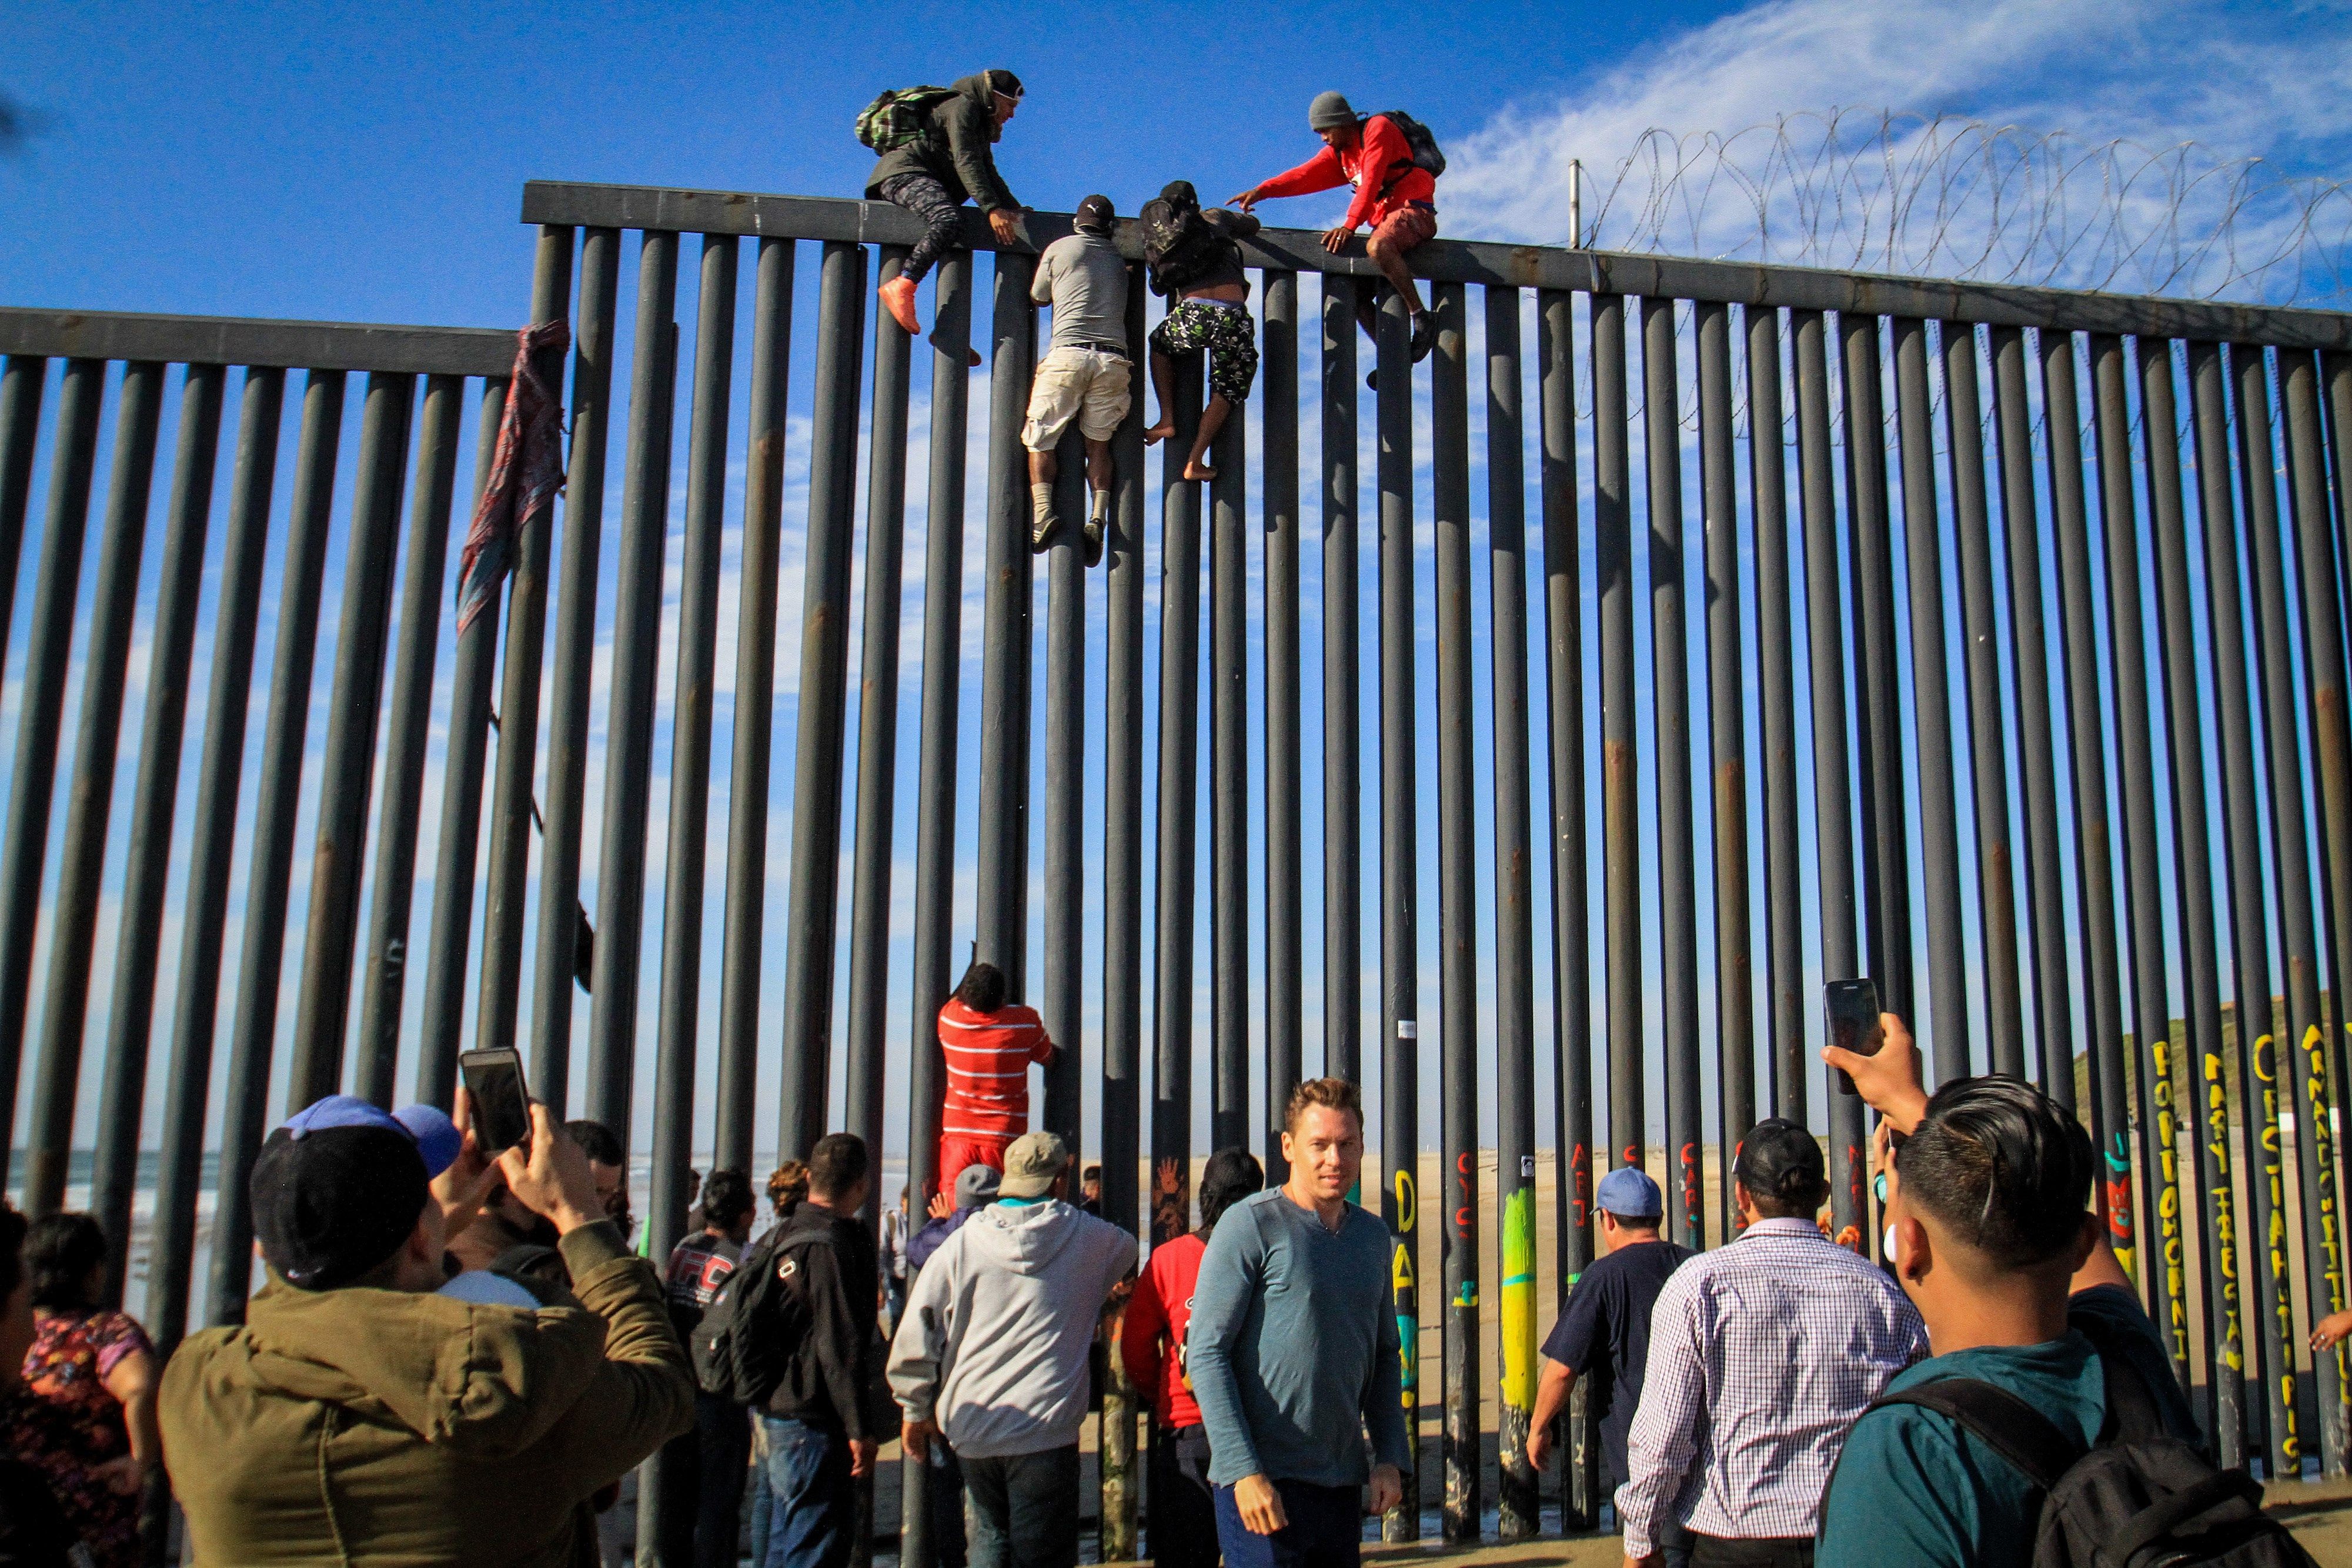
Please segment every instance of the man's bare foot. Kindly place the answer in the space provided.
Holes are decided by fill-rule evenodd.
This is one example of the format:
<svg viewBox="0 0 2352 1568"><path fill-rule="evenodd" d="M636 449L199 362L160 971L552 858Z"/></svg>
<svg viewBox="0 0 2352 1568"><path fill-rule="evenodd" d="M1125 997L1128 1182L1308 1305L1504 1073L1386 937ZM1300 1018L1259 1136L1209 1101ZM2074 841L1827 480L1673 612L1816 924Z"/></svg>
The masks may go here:
<svg viewBox="0 0 2352 1568"><path fill-rule="evenodd" d="M1143 434L1144 443L1148 445L1154 444L1173 434L1172 421L1164 416L1160 423L1146 429Z"/></svg>
<svg viewBox="0 0 2352 1568"><path fill-rule="evenodd" d="M885 281L877 290L878 297L894 319L910 336L919 335L920 330L915 308L916 283L902 275Z"/></svg>
<svg viewBox="0 0 2352 1568"><path fill-rule="evenodd" d="M1214 480L1217 476L1214 470L1196 458L1187 461L1181 477L1187 481L1202 482Z"/></svg>

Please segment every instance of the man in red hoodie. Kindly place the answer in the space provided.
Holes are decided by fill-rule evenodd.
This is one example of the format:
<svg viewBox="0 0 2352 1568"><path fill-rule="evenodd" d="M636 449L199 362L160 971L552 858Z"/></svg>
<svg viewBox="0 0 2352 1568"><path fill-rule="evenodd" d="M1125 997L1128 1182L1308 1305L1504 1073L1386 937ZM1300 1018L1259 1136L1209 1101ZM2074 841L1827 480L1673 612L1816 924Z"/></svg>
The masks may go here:
<svg viewBox="0 0 2352 1568"><path fill-rule="evenodd" d="M1433 347L1434 332L1405 256L1437 234L1433 175L1416 164L1405 134L1387 114L1360 117L1341 93L1326 90L1311 101L1308 122L1325 142L1324 151L1299 166L1267 180L1229 199L1229 204L1247 214L1261 198L1306 195L1352 183L1356 192L1342 223L1324 233L1324 248L1337 255L1358 226L1371 225L1366 253L1408 305L1412 322L1412 352L1416 363ZM1358 318L1365 331L1376 338L1376 301L1368 289L1359 295Z"/></svg>
<svg viewBox="0 0 2352 1568"><path fill-rule="evenodd" d="M992 964L974 961L938 1016L937 1030L947 1071L938 1160L939 1191L952 1191L958 1174L969 1164L982 1164L1002 1172L1006 1147L1029 1129L1028 1066L1051 1064L1055 1049L1034 1009L1009 1000L1006 977Z"/></svg>
<svg viewBox="0 0 2352 1568"><path fill-rule="evenodd" d="M1145 1394L1155 1416L1148 1482L1152 1501L1150 1547L1157 1568L1217 1568L1220 1558L1213 1495L1207 1478L1209 1453L1202 1418L1186 1372L1184 1348L1193 1291L1209 1237L1226 1208L1264 1187L1260 1163L1244 1148L1231 1147L1213 1153L1204 1166L1200 1192L1201 1225L1197 1230L1155 1245L1126 1309L1119 1336L1119 1351L1129 1380Z"/></svg>

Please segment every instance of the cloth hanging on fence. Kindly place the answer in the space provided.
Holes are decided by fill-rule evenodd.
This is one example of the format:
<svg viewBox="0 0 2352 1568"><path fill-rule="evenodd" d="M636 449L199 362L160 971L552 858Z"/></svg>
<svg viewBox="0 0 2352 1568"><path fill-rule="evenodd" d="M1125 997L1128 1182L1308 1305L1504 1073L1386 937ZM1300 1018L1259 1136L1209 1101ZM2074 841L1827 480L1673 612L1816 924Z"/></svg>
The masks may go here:
<svg viewBox="0 0 2352 1568"><path fill-rule="evenodd" d="M499 586L512 569L517 541L524 528L551 511L552 499L564 485L563 422L560 398L540 373L538 356L545 352L558 366L570 343L568 322L559 319L522 329L496 445L492 468L462 547L457 584L457 630L461 638L485 606L494 603Z"/></svg>

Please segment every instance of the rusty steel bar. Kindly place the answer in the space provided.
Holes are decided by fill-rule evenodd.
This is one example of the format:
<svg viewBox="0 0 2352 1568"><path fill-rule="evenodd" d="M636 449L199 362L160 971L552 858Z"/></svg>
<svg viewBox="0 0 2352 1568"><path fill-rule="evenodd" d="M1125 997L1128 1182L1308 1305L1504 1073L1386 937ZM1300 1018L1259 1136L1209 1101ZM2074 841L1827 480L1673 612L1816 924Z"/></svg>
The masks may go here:
<svg viewBox="0 0 2352 1568"><path fill-rule="evenodd" d="M1667 1164L1665 1235L1695 1250L1705 1247L1695 855L1691 805L1691 735L1684 589L1684 510L1675 301L1645 298L1642 310L1649 587L1660 921Z"/></svg>
<svg viewBox="0 0 2352 1568"><path fill-rule="evenodd" d="M1046 601L1044 738L1042 946L1035 1000L1048 1034L1055 1042L1055 1059L1044 1068L1040 1126L1060 1134L1083 1172L1082 1108L1085 1047L1082 998L1085 945L1084 842L1086 821L1087 590L1083 526L1088 516L1085 439L1075 419L1060 439L1053 493L1055 514L1064 520L1045 551Z"/></svg>
<svg viewBox="0 0 2352 1568"><path fill-rule="evenodd" d="M465 983L469 949L499 616L492 606L458 636L453 670L443 782L443 806L427 945L415 1096L421 1103L449 1103L457 1078L456 1060L462 1041ZM474 497L477 506L488 480L509 386L503 379L485 384L478 418Z"/></svg>
<svg viewBox="0 0 2352 1568"><path fill-rule="evenodd" d="M1901 718L1887 484L1883 363L1878 318L1844 312L1839 319L1848 530L1857 628L1854 679L1861 840L1864 854L1864 942L1867 969L1876 979L1882 1002L1905 1018L1916 1017Z"/></svg>
<svg viewBox="0 0 2352 1568"><path fill-rule="evenodd" d="M1978 343L1972 328L1947 320L1941 329L1947 439L1962 608L1971 766L1971 801L1978 862L1978 889L1990 1071L2018 1076L2026 1074L2021 986L2016 931L2016 902L1994 572L1989 527Z"/></svg>
<svg viewBox="0 0 2352 1568"><path fill-rule="evenodd" d="M408 438L415 392L414 376L371 374L362 407L360 447L343 564L343 601L335 645L315 844L308 880L309 920L304 940L288 1085L289 1110L337 1092L342 1082L360 899L392 607L387 586L394 575ZM372 1061L364 1065L389 1098L390 1069Z"/></svg>
<svg viewBox="0 0 2352 1568"><path fill-rule="evenodd" d="M1746 383L1748 394L1750 505L1756 564L1767 920L1768 1010L1773 1113L1806 1124L1811 1064L1807 1047L1807 1007L1804 968L1794 702L1795 679L1783 422L1782 326L1778 311L1750 307L1743 312L1747 334Z"/></svg>
<svg viewBox="0 0 2352 1568"><path fill-rule="evenodd" d="M557 570L551 677L548 681L547 745L529 1080L534 1096L569 1114L572 998L583 937L579 889L600 553L603 525L613 341L620 256L618 230L590 226L582 238L579 309L574 329L567 476L562 514L562 553ZM629 1128L611 1129L626 1144Z"/></svg>
<svg viewBox="0 0 2352 1568"><path fill-rule="evenodd" d="M1361 792L1359 582L1360 545L1359 507L1356 282L1328 277L1323 279L1321 321L1322 570L1323 765L1324 1073L1361 1082Z"/></svg>
<svg viewBox="0 0 2352 1568"><path fill-rule="evenodd" d="M1202 357L1186 355L1176 361L1176 406L1159 411L1173 430L1162 442L1160 669L1152 1019L1154 1055L1149 1239L1154 1247L1192 1229L1191 1162L1192 1118L1194 951L1198 787L1201 589L1201 495L1181 476L1202 408Z"/></svg>
<svg viewBox="0 0 2352 1568"><path fill-rule="evenodd" d="M2139 1257L2143 1296L2166 1339L2175 1375L2185 1391L2193 1387L2181 1183L2179 1178L2178 1057L2172 1043L2157 813L2144 622L2142 545L2133 462L2124 344L2104 335L2091 341L2112 687L2116 704L2116 754L2122 797L2126 936L2131 964L2131 1002L2139 1112L2143 1226L2153 1226L2154 1247Z"/></svg>
<svg viewBox="0 0 2352 1568"><path fill-rule="evenodd" d="M2336 939L2330 965L2333 975L2345 975L2344 943L2352 931L2352 746L2347 746L2344 707L2344 642L2334 557L2317 367L2308 353L2282 352L2279 361L2300 609L2319 821L2323 908L2342 912L2328 933ZM2335 1084L2335 1053L2326 1000L2321 1014L2297 1033L2294 1066L2303 1092L2296 1109L2298 1167L2303 1172L2306 1310L2314 1322L2346 1306ZM2323 1469L2340 1475L2352 1464L2352 1412L2346 1401L2352 1379L2340 1343L2332 1352L2314 1354ZM2340 990L2331 1003L2336 1017L2344 1012ZM2316 954L2310 961L2316 986Z"/></svg>
<svg viewBox="0 0 2352 1568"><path fill-rule="evenodd" d="M1467 401L1466 302L1463 285L1441 283L1432 288L1436 342L1432 362L1432 437L1436 640L1435 730L1438 794L1441 1144L1442 1147L1444 1322L1442 1533L1449 1542L1475 1542L1480 1534L1482 1466L1479 1350L1479 1113L1475 874L1474 837L1469 451Z"/></svg>
<svg viewBox="0 0 2352 1568"><path fill-rule="evenodd" d="M1555 1285L1562 1301L1593 1258L1591 1231L1592 1107L1589 929L1586 877L1584 684L1574 397L1574 320L1572 298L1566 291L1546 290L1537 298L1541 520L1544 537L1545 697L1547 714L1555 1079ZM1561 1454L1563 1528L1589 1528L1599 1508L1598 1447L1586 1388L1572 1391Z"/></svg>
<svg viewBox="0 0 2352 1568"><path fill-rule="evenodd" d="M26 1210L37 1218L63 1207L85 1028L123 703L147 528L166 367L152 361L125 364L117 405L117 423L100 551L58 885L50 911L49 971L43 997L43 1051L35 1082L24 1186ZM109 1237L116 1249L127 1249L127 1232Z"/></svg>
<svg viewBox="0 0 2352 1568"><path fill-rule="evenodd" d="M209 664L211 676L191 824L191 844L173 1030L172 1060L158 1166L145 1322L160 1351L167 1354L186 1329L226 922L253 664L286 375L277 369L252 369L245 377Z"/></svg>
<svg viewBox="0 0 2352 1568"><path fill-rule="evenodd" d="M1694 307L1699 381L1699 428L1705 559L1712 856L1718 1092L1718 1172L1732 1171L1739 1141L1756 1121L1753 997L1747 821L1747 779L1738 516L1736 491L1729 313L1726 306L1704 304ZM1729 1182L1718 1182L1717 1238L1727 1242L1740 1228Z"/></svg>
<svg viewBox="0 0 2352 1568"><path fill-rule="evenodd" d="M1591 329L1593 395L1594 531L1600 642L1602 767L1601 850L1603 863L1606 1025L1608 1048L1609 1165L1641 1166L1646 1136L1642 1059L1643 988L1642 977L1634 651L1624 302L1622 296L1595 296L1591 299Z"/></svg>
<svg viewBox="0 0 2352 1568"><path fill-rule="evenodd" d="M857 757L857 779L847 993L845 1125L878 1154L883 1145L893 831L896 798L898 657L901 634L907 453L912 340L884 309L875 313ZM903 269L905 254L891 246L880 255L877 270L885 282ZM882 1190L877 1173L874 1199L866 1211L870 1225L895 1198ZM921 1207L910 1201L909 1218Z"/></svg>
<svg viewBox="0 0 2352 1568"><path fill-rule="evenodd" d="M842 806L848 616L866 266L863 247L835 241L825 246L822 264L806 524L806 556L782 1009L778 1158L804 1158L827 1126ZM1006 287L1000 279L1000 316Z"/></svg>
<svg viewBox="0 0 2352 1568"><path fill-rule="evenodd" d="M1929 985L1929 1023L1936 1080L1941 1083L1970 1073L1970 1060L1948 662L1945 631L1941 539L1934 459L1933 413L1927 323L1915 317L1892 322L1913 679L1911 692L1919 764L1917 782Z"/></svg>
<svg viewBox="0 0 2352 1568"><path fill-rule="evenodd" d="M738 626L737 668L731 721L730 811L721 943L715 1145L715 1166L750 1170L752 1155L771 771L773 743L775 650L795 249L792 239L762 238L757 256Z"/></svg>
<svg viewBox="0 0 2352 1568"><path fill-rule="evenodd" d="M530 852L536 812L533 790L547 605L546 595L553 514L540 526L524 529L512 543L512 572L507 593L507 643L496 722L499 741L492 786L476 1033L478 1048L504 1049L515 1046L521 978ZM534 323L566 319L572 275L572 228L547 226L539 235L530 318ZM551 392L562 387L562 355L543 351L538 371ZM550 1098L533 1066L533 1092L556 1106L562 1097ZM610 254L599 266L600 277L610 280ZM610 293L609 280L598 291Z"/></svg>
<svg viewBox="0 0 2352 1568"><path fill-rule="evenodd" d="M1540 1482L1525 1457L1537 1381L1538 1304L1534 979L1527 651L1527 594L1520 294L1515 287L1485 290L1488 544L1491 624L1496 953L1496 1104L1497 1134L1496 1227L1498 1233L1498 1533L1504 1541L1531 1538L1540 1532Z"/></svg>
<svg viewBox="0 0 2352 1568"><path fill-rule="evenodd" d="M2094 569L2087 530L2074 340L2070 335L2044 331L2040 339L2052 510L2058 551L2064 656L2063 664L2071 770L2079 925L2074 973L2088 979L2085 1018L2091 1033L2087 1048L2091 1115L2086 1119L2100 1155L2101 1174L2095 1205L2106 1219L2110 1241L2127 1271L2137 1268L2137 1238L2132 1197L2116 908L2092 579Z"/></svg>
<svg viewBox="0 0 2352 1568"><path fill-rule="evenodd" d="M1382 1162L1390 1176L1382 1207L1395 1240L1396 1311L1402 1354L1402 1396L1407 1431L1418 1454L1420 1427L1419 1330L1419 1092L1417 828L1418 716L1415 661L1412 414L1408 310L1392 288L1381 293L1377 345L1379 534L1381 879ZM1416 1465L1411 1491L1382 1521L1382 1540L1392 1542L1419 1540L1421 1466Z"/></svg>
<svg viewBox="0 0 2352 1568"><path fill-rule="evenodd" d="M2165 719L2171 792L2176 888L2187 989L2187 1050L2200 1123L2200 1136L2191 1142L2192 1175L2202 1198L2203 1364L2209 1371L2204 1412L2209 1439L2224 1467L2240 1469L2245 1463L2244 1354L2227 1102L2224 1082L2216 927L2211 895L2210 830L2204 781L2202 697L2198 679L2171 344L2143 340L2133 345L2139 375L2160 612L2159 645L2165 666Z"/></svg>
<svg viewBox="0 0 2352 1568"><path fill-rule="evenodd" d="M1843 644L1845 614L1841 590L1831 464L1831 437L1824 322L1819 313L1805 311L1792 317L1801 506L1804 532L1808 644L1811 670L1812 750L1822 975L1829 980L1858 974L1852 808L1848 779ZM1861 1102L1831 1085L1826 1104L1832 1233L1840 1244L1864 1250Z"/></svg>
<svg viewBox="0 0 2352 1568"><path fill-rule="evenodd" d="M79 594L107 362L77 359L66 364L49 465L49 493L33 601L30 639L21 688L16 751L5 829L0 829L0 1103L12 1109L0 1131L0 1160L8 1155L31 992L31 976L74 618Z"/></svg>
<svg viewBox="0 0 2352 1568"><path fill-rule="evenodd" d="M187 691L198 616L222 414L223 366L190 365L184 371L157 604L152 627L148 695L127 841L126 866L89 1207L111 1243L103 1300L116 1306L122 1304L166 893L173 861L172 841L182 758Z"/></svg>
<svg viewBox="0 0 2352 1568"><path fill-rule="evenodd" d="M1250 1131L1250 936L1247 712L1246 411L1235 406L1212 444L1212 463L1216 476L1210 484L1210 578L1211 1021L1211 1149L1247 1145Z"/></svg>
<svg viewBox="0 0 2352 1568"><path fill-rule="evenodd" d="M346 379L342 371L312 371L306 382L276 628L276 644L257 785L236 997L230 1035L231 1054L219 1130L218 1180L211 1251L211 1322L242 1322L251 1275L251 1221L247 1174L264 1138L310 693Z"/></svg>
<svg viewBox="0 0 2352 1568"><path fill-rule="evenodd" d="M1279 1185L1288 1175L1280 1146L1281 1118L1290 1094L1304 1075L1300 747L1304 726L1299 676L1299 580L1297 278L1292 272L1267 272L1262 329L1265 453L1263 459L1265 816L1265 1100L1262 1129L1269 1185Z"/></svg>

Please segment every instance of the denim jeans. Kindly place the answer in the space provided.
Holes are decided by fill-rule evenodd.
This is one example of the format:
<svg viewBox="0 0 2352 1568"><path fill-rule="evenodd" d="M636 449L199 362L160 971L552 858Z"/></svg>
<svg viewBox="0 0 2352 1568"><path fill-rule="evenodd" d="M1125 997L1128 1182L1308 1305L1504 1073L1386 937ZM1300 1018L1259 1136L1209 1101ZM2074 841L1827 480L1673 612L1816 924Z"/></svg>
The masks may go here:
<svg viewBox="0 0 2352 1568"><path fill-rule="evenodd" d="M848 1441L842 1433L799 1420L761 1416L769 1447L767 1477L772 1500L763 1568L844 1568L850 1557L856 1525L856 1494L851 1479Z"/></svg>
<svg viewBox="0 0 2352 1568"><path fill-rule="evenodd" d="M1272 1535L1256 1535L1244 1525L1231 1486L1214 1487L1218 1537L1226 1568L1359 1568L1364 1524L1360 1487L1327 1487L1278 1479L1275 1483L1287 1523Z"/></svg>
<svg viewBox="0 0 2352 1568"><path fill-rule="evenodd" d="M971 1518L970 1568L1076 1568L1078 1559L1079 1510L1079 1460L1076 1443L1065 1447L1025 1455L983 1458L961 1457Z"/></svg>

